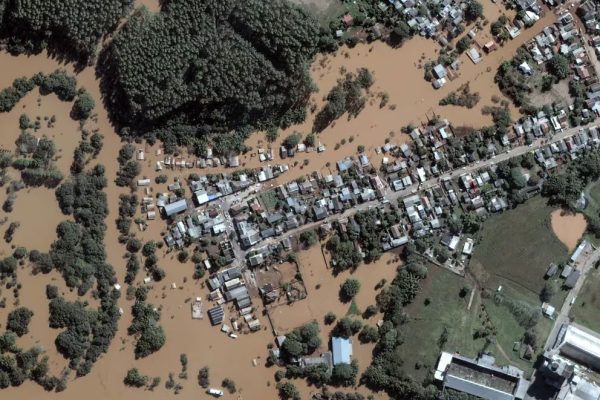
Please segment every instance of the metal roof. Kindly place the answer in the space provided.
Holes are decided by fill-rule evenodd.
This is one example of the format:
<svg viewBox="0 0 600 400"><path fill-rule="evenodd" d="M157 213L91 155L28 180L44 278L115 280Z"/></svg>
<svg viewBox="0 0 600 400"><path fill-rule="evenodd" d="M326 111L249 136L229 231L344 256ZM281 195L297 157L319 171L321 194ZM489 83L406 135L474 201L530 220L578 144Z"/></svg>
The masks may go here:
<svg viewBox="0 0 600 400"><path fill-rule="evenodd" d="M169 204L168 204L164 206L164 211L166 215L167 216L171 216L171 215L179 213L186 210L187 208L187 203L185 199L181 199Z"/></svg>
<svg viewBox="0 0 600 400"><path fill-rule="evenodd" d="M333 364L336 365L342 363L350 364L352 356L352 341L353 340L339 337L332 337L332 342Z"/></svg>
<svg viewBox="0 0 600 400"><path fill-rule="evenodd" d="M208 310L208 315L212 325L217 325L223 322L224 318L224 311L222 307L218 306L219 307L215 307Z"/></svg>
<svg viewBox="0 0 600 400"><path fill-rule="evenodd" d="M579 362L592 366L596 368L600 367L600 337L590 332L572 324L570 324L566 330L563 340L560 346L560 352L569 358Z"/></svg>
<svg viewBox="0 0 600 400"><path fill-rule="evenodd" d="M488 400L514 400L512 393L505 392L480 384L447 374L445 380L445 386L458 391L469 394Z"/></svg>

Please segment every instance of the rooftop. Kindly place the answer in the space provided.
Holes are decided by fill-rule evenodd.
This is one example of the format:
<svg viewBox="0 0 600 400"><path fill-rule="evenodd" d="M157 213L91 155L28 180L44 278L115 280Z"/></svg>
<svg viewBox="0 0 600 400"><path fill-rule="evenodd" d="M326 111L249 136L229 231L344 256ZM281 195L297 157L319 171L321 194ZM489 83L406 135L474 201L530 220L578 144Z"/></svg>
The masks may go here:
<svg viewBox="0 0 600 400"><path fill-rule="evenodd" d="M516 387L516 383L512 377L510 379L501 374L492 372L491 370L468 363L460 359L455 358L448 368L447 375L455 376L455 377L467 380L473 383L507 393L512 393Z"/></svg>
<svg viewBox="0 0 600 400"><path fill-rule="evenodd" d="M333 364L336 365L342 363L350 364L352 357L352 341L353 340L339 337L332 337L332 342Z"/></svg>

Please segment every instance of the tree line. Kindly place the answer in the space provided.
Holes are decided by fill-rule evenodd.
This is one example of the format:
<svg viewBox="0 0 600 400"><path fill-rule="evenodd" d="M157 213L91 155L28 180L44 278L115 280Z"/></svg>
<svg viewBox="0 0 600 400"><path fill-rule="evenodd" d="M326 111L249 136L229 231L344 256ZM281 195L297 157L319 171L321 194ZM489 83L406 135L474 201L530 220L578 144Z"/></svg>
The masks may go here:
<svg viewBox="0 0 600 400"><path fill-rule="evenodd" d="M172 0L163 4L160 14L156 15L142 9L136 11L117 34L100 59L99 67L107 104L113 118L122 125L121 133L125 136L145 134L149 137L156 137L170 144L176 143L189 146L200 152L211 138L218 136L217 147L223 152L240 150L252 127L288 125L301 121L306 117L305 104L313 88L308 72L308 65L317 50L319 32L316 22L301 9L282 0L266 2L260 0L196 1Z"/></svg>
<svg viewBox="0 0 600 400"><path fill-rule="evenodd" d="M78 61L85 64L94 54L101 38L115 29L119 20L128 13L134 0L25 0L19 1L1 0L0 5L0 36L7 47L12 53L36 54L45 49L66 59Z"/></svg>
<svg viewBox="0 0 600 400"><path fill-rule="evenodd" d="M56 347L70 360L69 365L80 377L89 373L94 363L108 348L116 333L118 320L120 316L117 301L121 293L114 288L116 277L112 266L106 263L106 254L103 242L106 230L105 219L108 213L106 194L102 191L106 186L105 171L103 165L97 165L88 172L83 172L73 175L70 180L57 188L56 194L59 205L63 213L73 215L73 221L62 222L57 228L58 239L52 244L49 254L38 252L32 262L45 273L55 268L61 272L67 285L78 290L79 295L83 295L95 284L95 294L100 300L100 307L96 310L88 310L85 305L54 299L50 306L51 317L55 322L50 325L66 329L57 337Z"/></svg>

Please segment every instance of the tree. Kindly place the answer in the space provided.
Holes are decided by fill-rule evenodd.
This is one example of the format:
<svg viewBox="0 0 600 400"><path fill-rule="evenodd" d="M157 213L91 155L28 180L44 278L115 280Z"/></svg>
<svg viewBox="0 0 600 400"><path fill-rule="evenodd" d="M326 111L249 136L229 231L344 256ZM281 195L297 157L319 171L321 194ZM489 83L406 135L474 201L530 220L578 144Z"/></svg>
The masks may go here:
<svg viewBox="0 0 600 400"><path fill-rule="evenodd" d="M52 140L44 136L39 140L36 148L33 154L33 159L39 162L43 167L48 167L51 161L56 153L56 146Z"/></svg>
<svg viewBox="0 0 600 400"><path fill-rule="evenodd" d="M551 90L554 83L555 79L553 76L549 75L544 75L542 78L542 86L541 88L542 92L547 92Z"/></svg>
<svg viewBox="0 0 600 400"><path fill-rule="evenodd" d="M543 302L549 302L556 293L558 290L557 286L555 282L556 281L547 281L544 286L540 294L540 300Z"/></svg>
<svg viewBox="0 0 600 400"><path fill-rule="evenodd" d="M294 149L299 143L301 139L301 135L299 133L295 132L286 137L287 138L283 141L283 145L287 148L290 149Z"/></svg>
<svg viewBox="0 0 600 400"><path fill-rule="evenodd" d="M469 0L466 7L465 12L465 16L467 20L472 21L476 20L478 18L483 16L483 8L482 4L475 0Z"/></svg>
<svg viewBox="0 0 600 400"><path fill-rule="evenodd" d="M554 76L558 80L566 79L569 75L569 60L561 54L555 54L546 64L547 71Z"/></svg>
<svg viewBox="0 0 600 400"><path fill-rule="evenodd" d="M28 326L31 320L31 317L34 315L32 311L24 307L19 307L14 310L10 312L7 319L6 329L13 331L16 335L20 337L28 333Z"/></svg>
<svg viewBox="0 0 600 400"><path fill-rule="evenodd" d="M148 257L153 254L156 250L157 246L156 242L152 241L150 241L145 243L142 249L142 252L143 256Z"/></svg>
<svg viewBox="0 0 600 400"><path fill-rule="evenodd" d="M308 230L301 233L300 238L301 241L304 245L307 248L312 246L318 242L318 237L315 231L313 230Z"/></svg>
<svg viewBox="0 0 600 400"><path fill-rule="evenodd" d="M469 213L465 213L461 215L462 230L466 233L470 234L474 234L480 229L482 221L481 218L476 214L471 212Z"/></svg>
<svg viewBox="0 0 600 400"><path fill-rule="evenodd" d="M138 388L142 387L146 385L148 381L148 377L140 374L140 373L137 368L132 368L127 371L127 375L124 379L124 383L128 386L138 387Z"/></svg>
<svg viewBox="0 0 600 400"><path fill-rule="evenodd" d="M48 284L47 286L46 284L46 295L47 299L51 300L57 297L59 293L58 288L57 286L52 285Z"/></svg>
<svg viewBox="0 0 600 400"><path fill-rule="evenodd" d="M468 36L466 35L461 38L461 39L457 41L456 45L456 49L459 53L463 53L465 51L470 47L472 43L472 39Z"/></svg>
<svg viewBox="0 0 600 400"><path fill-rule="evenodd" d="M436 258L440 263L444 263L449 259L450 255L449 250L445 247L436 247Z"/></svg>
<svg viewBox="0 0 600 400"><path fill-rule="evenodd" d="M199 370L198 377L198 382L201 387L205 388L205 389L209 387L210 383L209 372L209 368L205 366Z"/></svg>
<svg viewBox="0 0 600 400"><path fill-rule="evenodd" d="M278 128L274 126L269 126L266 131L266 135L265 135L268 142L272 142L271 143L276 141L279 135L279 133Z"/></svg>
<svg viewBox="0 0 600 400"><path fill-rule="evenodd" d="M504 28L504 24L503 24L498 20L491 24L490 28L492 35L497 36L501 34Z"/></svg>
<svg viewBox="0 0 600 400"><path fill-rule="evenodd" d="M370 71L366 68L361 68L358 73L357 78L357 80L359 84L362 88L366 89L370 88L373 84L375 80Z"/></svg>
<svg viewBox="0 0 600 400"><path fill-rule="evenodd" d="M98 41L105 35L114 29L120 18L126 15L132 4L130 0L66 0L61 4L51 1L38 0L33 2L17 2L1 6L6 18L11 20L11 24L6 26L6 35L10 37L9 48L12 52L38 52L47 47L69 59L84 62L95 52Z"/></svg>
<svg viewBox="0 0 600 400"><path fill-rule="evenodd" d="M158 326L150 326L143 330L143 331L135 346L135 352L136 358L142 358L147 356L159 350L166 343L166 338L162 327Z"/></svg>
<svg viewBox="0 0 600 400"><path fill-rule="evenodd" d="M343 317L345 318L340 319L333 330L333 334L340 337L349 338L359 332L362 328L362 324L360 320L354 319L347 317Z"/></svg>
<svg viewBox="0 0 600 400"><path fill-rule="evenodd" d="M358 365L354 359L351 364L341 363L334 365L332 372L331 380L336 384L344 386L353 386L355 382L358 371Z"/></svg>
<svg viewBox="0 0 600 400"><path fill-rule="evenodd" d="M336 316L333 312L328 312L324 317L324 322L326 325L330 325L335 321L337 317Z"/></svg>
<svg viewBox="0 0 600 400"><path fill-rule="evenodd" d="M315 147L316 143L316 137L314 133L310 133L305 137L304 142L304 144L309 147Z"/></svg>
<svg viewBox="0 0 600 400"><path fill-rule="evenodd" d="M235 382L231 379L229 378L225 378L222 382L222 387L226 388L228 391L228 392L232 394L236 392L237 389L236 386Z"/></svg>
<svg viewBox="0 0 600 400"><path fill-rule="evenodd" d="M64 70L57 70L48 75L38 75L38 83L42 92L56 94L61 101L72 101L77 93L76 89L77 83L75 77L66 73Z"/></svg>
<svg viewBox="0 0 600 400"><path fill-rule="evenodd" d="M318 49L320 31L317 22L299 7L282 0L265 2L260 0L222 2L217 0L208 0L201 3L178 0L172 1L157 14L142 11L132 14L124 25L114 36L98 65L108 105L117 122L128 127L122 134L141 134L151 130L160 139L172 145L178 144L205 146L207 140L214 141L214 151L221 154L242 149L244 140L254 128L289 125L302 121L306 117L305 106L312 88L308 70L310 61ZM140 81L140 76L155 76L153 80Z"/></svg>
<svg viewBox="0 0 600 400"><path fill-rule="evenodd" d="M131 144L126 144L119 150L119 154L117 159L120 165L124 166L127 162L127 161L131 160L133 156L135 153L135 147Z"/></svg>
<svg viewBox="0 0 600 400"><path fill-rule="evenodd" d="M406 263L406 269L413 274L421 279L423 279L427 277L427 275L428 271L426 266L419 262L413 262L415 261L411 262Z"/></svg>
<svg viewBox="0 0 600 400"><path fill-rule="evenodd" d="M369 325L365 325L359 334L359 340L363 343L372 343L377 342L379 338L379 334L377 328L374 327Z"/></svg>
<svg viewBox="0 0 600 400"><path fill-rule="evenodd" d="M321 339L319 333L319 327L318 322L314 321L295 329L290 334L286 335L286 339L283 343L281 349L283 356L289 359L305 355L312 354L321 344Z"/></svg>
<svg viewBox="0 0 600 400"><path fill-rule="evenodd" d="M130 238L127 242L126 246L128 251L132 253L137 253L142 247L142 242L138 239L134 238Z"/></svg>
<svg viewBox="0 0 600 400"><path fill-rule="evenodd" d="M297 388L292 382L287 381L285 382L280 382L276 385L279 393L280 398L283 400L300 400L300 394Z"/></svg>
<svg viewBox="0 0 600 400"><path fill-rule="evenodd" d="M78 119L83 120L88 119L95 106L95 102L92 96L83 88L79 90L77 98L74 103L72 112L74 116Z"/></svg>
<svg viewBox="0 0 600 400"><path fill-rule="evenodd" d="M396 27L392 31L390 37L391 44L397 46L401 44L412 36L411 27L404 21L400 21Z"/></svg>
<svg viewBox="0 0 600 400"><path fill-rule="evenodd" d="M28 129L31 123L30 119L27 114L21 114L20 118L19 119L19 128L23 130Z"/></svg>
<svg viewBox="0 0 600 400"><path fill-rule="evenodd" d="M356 279L348 278L342 285L340 291L340 296L347 301L355 297L358 293L360 289L361 283Z"/></svg>

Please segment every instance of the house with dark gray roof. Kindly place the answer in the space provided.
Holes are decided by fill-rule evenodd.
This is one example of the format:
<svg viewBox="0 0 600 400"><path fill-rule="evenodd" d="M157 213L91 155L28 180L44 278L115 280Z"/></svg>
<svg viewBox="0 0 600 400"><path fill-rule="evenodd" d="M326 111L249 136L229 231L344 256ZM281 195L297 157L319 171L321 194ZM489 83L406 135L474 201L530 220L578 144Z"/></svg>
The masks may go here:
<svg viewBox="0 0 600 400"><path fill-rule="evenodd" d="M313 210L315 217L316 220L320 220L324 219L328 216L328 212L326 208L321 206L313 206Z"/></svg>

